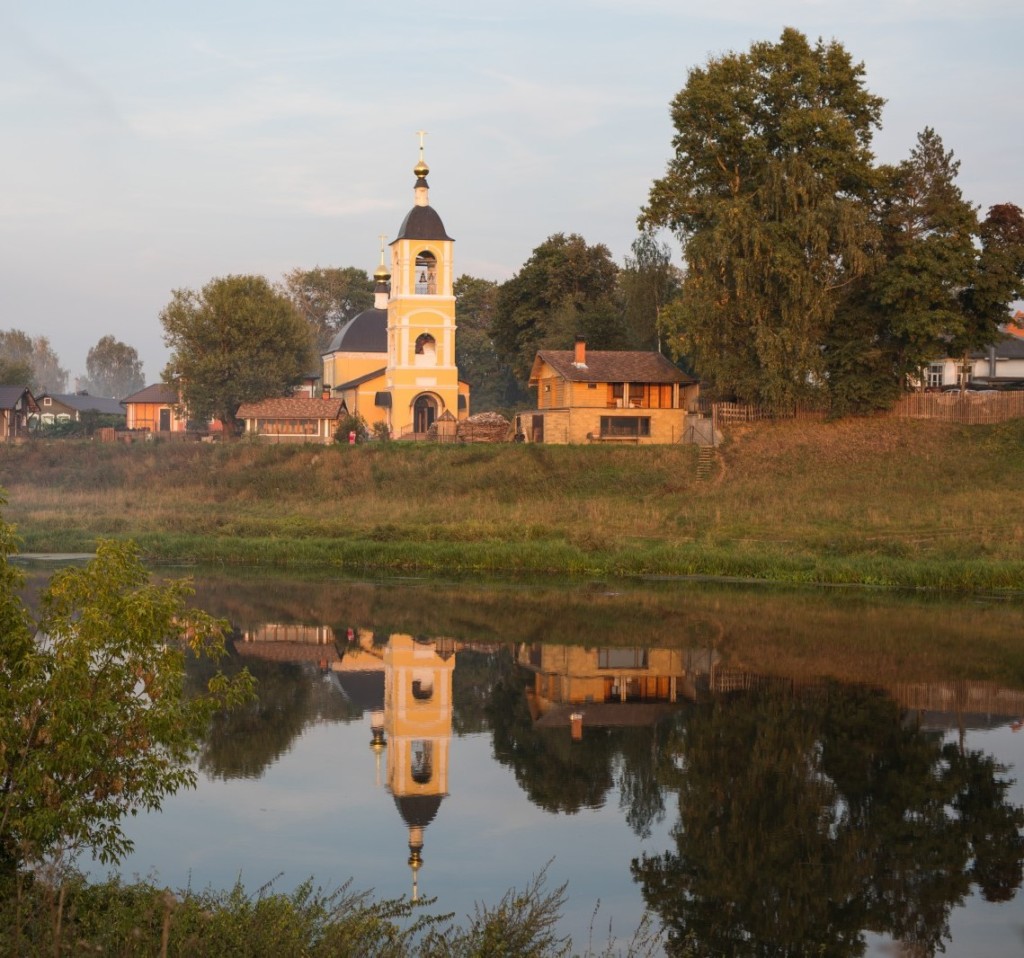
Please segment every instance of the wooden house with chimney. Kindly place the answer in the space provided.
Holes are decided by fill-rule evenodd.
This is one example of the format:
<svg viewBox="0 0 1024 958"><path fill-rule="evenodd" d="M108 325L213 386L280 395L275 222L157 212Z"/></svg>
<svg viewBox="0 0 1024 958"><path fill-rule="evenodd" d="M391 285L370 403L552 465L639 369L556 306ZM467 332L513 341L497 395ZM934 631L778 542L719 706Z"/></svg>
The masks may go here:
<svg viewBox="0 0 1024 958"><path fill-rule="evenodd" d="M527 441L550 443L623 442L642 444L663 444L683 441L688 408L697 402L700 384L659 353L644 351L588 351L584 339L577 339L574 350L537 352L528 383L537 389L537 409L519 417L520 429Z"/></svg>

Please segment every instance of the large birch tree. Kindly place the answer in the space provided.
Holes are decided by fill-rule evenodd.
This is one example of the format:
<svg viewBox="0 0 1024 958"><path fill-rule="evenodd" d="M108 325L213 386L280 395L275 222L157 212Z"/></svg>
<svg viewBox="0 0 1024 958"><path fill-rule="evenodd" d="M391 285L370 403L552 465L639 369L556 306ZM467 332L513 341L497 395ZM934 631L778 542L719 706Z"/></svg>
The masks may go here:
<svg viewBox="0 0 1024 958"><path fill-rule="evenodd" d="M868 267L867 251L877 231L864 201L875 180L871 142L884 101L866 90L863 69L838 42L812 44L797 30L788 28L777 43L755 43L748 52L725 54L692 71L672 105L674 155L664 176L654 183L640 225L672 228L683 244L686 273L680 298L665 310L664 323L671 351L688 356L704 379L735 398L781 409L824 389L826 381L822 345L845 287Z"/></svg>

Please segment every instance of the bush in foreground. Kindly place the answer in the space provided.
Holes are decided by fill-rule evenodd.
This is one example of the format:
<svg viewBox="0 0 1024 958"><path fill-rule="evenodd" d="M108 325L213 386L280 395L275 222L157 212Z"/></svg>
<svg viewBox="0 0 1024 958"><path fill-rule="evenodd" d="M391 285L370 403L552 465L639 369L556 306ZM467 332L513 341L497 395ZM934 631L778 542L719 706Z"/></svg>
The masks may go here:
<svg viewBox="0 0 1024 958"><path fill-rule="evenodd" d="M404 899L374 901L367 893L355 892L348 886L327 894L308 881L290 894L273 893L268 886L251 895L239 884L229 891L181 891L176 894L145 881L125 883L115 878L92 884L75 872L53 882L22 872L0 889L0 955L28 958L64 954L118 956L146 955L227 958L273 955L277 958L312 958L357 955L361 958L567 958L571 955L641 958L659 953L662 939L647 926L639 928L630 941L577 951L554 929L565 901L565 888L546 889L543 870L522 890L510 890L496 906L478 905L465 925L454 924L452 915L429 914L429 902L417 906Z"/></svg>

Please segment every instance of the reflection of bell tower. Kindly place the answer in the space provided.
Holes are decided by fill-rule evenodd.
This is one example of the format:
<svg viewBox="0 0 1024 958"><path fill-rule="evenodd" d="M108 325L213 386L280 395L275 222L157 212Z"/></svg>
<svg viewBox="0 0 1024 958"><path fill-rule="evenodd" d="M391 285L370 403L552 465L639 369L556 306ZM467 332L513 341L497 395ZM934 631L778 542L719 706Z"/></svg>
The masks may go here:
<svg viewBox="0 0 1024 958"><path fill-rule="evenodd" d="M433 820L447 791L449 749L452 730L452 678L455 662L454 651L449 648L439 652L439 643L415 639L407 635L392 635L384 653L385 677L384 732L387 738L387 785L408 828L410 856L408 860L413 880L413 900L418 899L418 873L422 865L423 831Z"/></svg>

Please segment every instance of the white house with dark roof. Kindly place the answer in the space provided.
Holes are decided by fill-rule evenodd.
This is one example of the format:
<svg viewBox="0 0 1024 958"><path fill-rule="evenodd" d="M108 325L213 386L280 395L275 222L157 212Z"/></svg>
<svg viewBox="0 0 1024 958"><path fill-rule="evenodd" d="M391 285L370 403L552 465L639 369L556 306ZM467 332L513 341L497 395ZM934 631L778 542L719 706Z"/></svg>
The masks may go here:
<svg viewBox="0 0 1024 958"><path fill-rule="evenodd" d="M66 394L50 394L44 392L36 399L40 409L36 419L44 425L51 425L63 422L81 422L83 417L94 416L115 417L121 420L126 420L126 409L117 399L90 396L86 393Z"/></svg>
<svg viewBox="0 0 1024 958"><path fill-rule="evenodd" d="M1009 324L996 341L983 349L973 351L967 356L966 369L968 385L984 388L1024 388L1024 330ZM932 362L925 368L923 386L928 389L939 389L959 386L964 372L964 362L962 357L943 357Z"/></svg>

